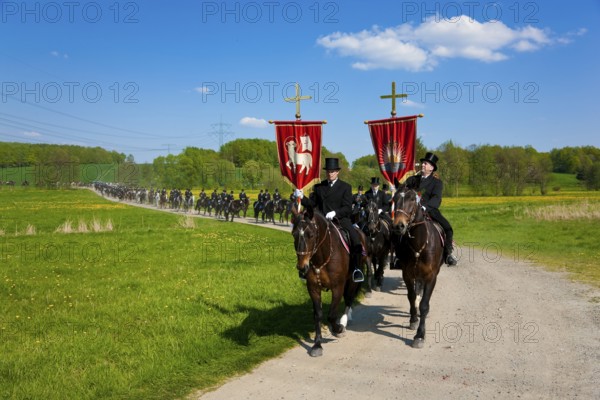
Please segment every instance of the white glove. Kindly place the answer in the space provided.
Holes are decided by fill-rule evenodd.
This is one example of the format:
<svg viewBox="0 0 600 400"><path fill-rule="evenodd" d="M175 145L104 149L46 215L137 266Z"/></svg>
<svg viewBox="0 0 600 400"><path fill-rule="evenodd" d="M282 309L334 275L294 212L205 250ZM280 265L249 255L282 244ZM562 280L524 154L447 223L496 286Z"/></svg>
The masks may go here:
<svg viewBox="0 0 600 400"><path fill-rule="evenodd" d="M303 191L300 189L295 189L294 195L298 198L302 199L304 196Z"/></svg>
<svg viewBox="0 0 600 400"><path fill-rule="evenodd" d="M382 209L378 209L378 214L381 214L383 210Z"/></svg>
<svg viewBox="0 0 600 400"><path fill-rule="evenodd" d="M326 214L326 219L332 220L335 217L336 213L335 211L331 211Z"/></svg>
<svg viewBox="0 0 600 400"><path fill-rule="evenodd" d="M425 206L421 206L422 210L425 211L426 211L426 207Z"/></svg>

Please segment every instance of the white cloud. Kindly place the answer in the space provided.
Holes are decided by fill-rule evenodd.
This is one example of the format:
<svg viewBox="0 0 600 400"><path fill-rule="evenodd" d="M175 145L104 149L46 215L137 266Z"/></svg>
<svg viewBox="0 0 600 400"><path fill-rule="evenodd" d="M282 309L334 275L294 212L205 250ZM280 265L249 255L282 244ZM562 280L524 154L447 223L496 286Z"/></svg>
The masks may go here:
<svg viewBox="0 0 600 400"><path fill-rule="evenodd" d="M562 44L568 44L573 42L574 41L570 38L576 36L581 36L585 35L588 31L587 28L579 28L578 30L569 32L563 37L558 38L557 41Z"/></svg>
<svg viewBox="0 0 600 400"><path fill-rule="evenodd" d="M43 136L39 133L34 131L31 131L27 132L22 132L22 135L28 137L39 137Z"/></svg>
<svg viewBox="0 0 600 400"><path fill-rule="evenodd" d="M203 86L202 87L198 87L194 88L194 92L195 91L199 93L204 94L210 93L210 88Z"/></svg>
<svg viewBox="0 0 600 400"><path fill-rule="evenodd" d="M411 100L405 99L403 99L399 101L399 103L400 105L405 107L424 108L425 108L425 105L421 103L417 103Z"/></svg>
<svg viewBox="0 0 600 400"><path fill-rule="evenodd" d="M507 59L509 50L520 52L535 51L552 44L561 42L561 38L553 38L549 31L529 26L513 29L498 21L480 22L464 16L450 20L431 17L418 26L408 23L384 29L375 26L370 30L365 30L355 33L335 32L317 39L317 44L344 57L351 57L357 59L351 66L356 69L366 70L377 69L401 69L411 71L422 71L433 70L444 58L462 58L488 62L497 62ZM585 34L585 28L577 31L578 35Z"/></svg>
<svg viewBox="0 0 600 400"><path fill-rule="evenodd" d="M239 121L240 125L241 125L254 128L264 128L268 127L268 122L264 119L260 119L253 117L244 117Z"/></svg>
<svg viewBox="0 0 600 400"><path fill-rule="evenodd" d="M69 55L65 53L64 54L59 52L55 50L56 51L51 51L50 54L51 56L60 58L61 57L65 59L68 59L69 57Z"/></svg>

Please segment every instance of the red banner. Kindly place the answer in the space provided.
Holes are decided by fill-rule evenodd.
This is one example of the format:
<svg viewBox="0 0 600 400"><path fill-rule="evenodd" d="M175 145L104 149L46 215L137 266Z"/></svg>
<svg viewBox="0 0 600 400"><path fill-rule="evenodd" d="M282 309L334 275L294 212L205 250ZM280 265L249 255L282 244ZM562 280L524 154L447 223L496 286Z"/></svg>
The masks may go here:
<svg viewBox="0 0 600 400"><path fill-rule="evenodd" d="M298 189L302 189L308 185L320 181L321 151L322 121L275 121L277 149L281 173L284 178Z"/></svg>
<svg viewBox="0 0 600 400"><path fill-rule="evenodd" d="M407 172L414 170L415 149L416 139L416 121L419 116L408 116L410 117L393 118L382 120L368 121L369 128L373 145L380 170L384 178L393 186L395 178L402 182Z"/></svg>

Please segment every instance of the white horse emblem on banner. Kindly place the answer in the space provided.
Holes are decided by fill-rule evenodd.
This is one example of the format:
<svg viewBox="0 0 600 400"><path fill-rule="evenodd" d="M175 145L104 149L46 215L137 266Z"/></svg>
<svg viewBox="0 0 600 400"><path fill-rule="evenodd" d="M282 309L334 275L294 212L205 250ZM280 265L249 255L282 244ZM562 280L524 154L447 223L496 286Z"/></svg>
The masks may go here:
<svg viewBox="0 0 600 400"><path fill-rule="evenodd" d="M305 170L305 175L309 175L309 171L312 167L312 143L309 136L302 136L300 139L301 148L297 152L296 150L298 146L296 142L292 139L286 142L287 150L289 159L286 163L287 167L295 171L297 166L302 166L298 172L300 174Z"/></svg>

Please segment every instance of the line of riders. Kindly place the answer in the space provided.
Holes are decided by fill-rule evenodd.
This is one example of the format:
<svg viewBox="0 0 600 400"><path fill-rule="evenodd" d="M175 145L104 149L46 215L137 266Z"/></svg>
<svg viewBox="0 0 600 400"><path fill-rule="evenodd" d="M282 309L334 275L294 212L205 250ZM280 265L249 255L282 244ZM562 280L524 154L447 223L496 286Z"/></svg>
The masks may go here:
<svg viewBox="0 0 600 400"><path fill-rule="evenodd" d="M228 193L224 188L220 194L216 188L209 195L203 187L199 194L197 200L189 188L184 191L177 189L168 190L164 188L160 189L132 188L125 185L102 182L94 182L95 189L104 195L141 204L152 204L161 209L169 209L187 212L194 210L199 214L202 212L206 215L233 220L234 216L247 218L247 212L250 207L250 199L243 188L240 192L236 200L233 189ZM260 190L257 200L252 203L252 207L256 221L271 222L275 223L275 215L279 215L278 222L289 224L292 211L292 205L296 203L296 197L293 190L287 199L283 199L277 187L272 194L266 189ZM366 232L366 211L369 201L376 202L381 217L390 222L390 210L391 194L388 190L388 185L384 184L381 191L373 190L375 183L379 186L379 178L372 178L372 189L366 192L361 184L358 188L358 192L353 195L352 214L352 220Z"/></svg>
<svg viewBox="0 0 600 400"><path fill-rule="evenodd" d="M215 217L233 221L234 216L246 218L250 203L250 199L243 188L236 199L233 190L228 193L224 188L220 194L216 187L210 195L206 193L204 188L200 191L197 202L190 188L183 192L177 188L168 191L164 188L160 189L131 188L126 185L102 182L93 182L94 188L104 195L133 202L154 204L158 208L166 208L188 212L192 210L211 216L214 212ZM391 226L391 210L392 195L387 184L383 184L379 191L380 177L372 177L371 182L371 188L365 192L363 185L358 185L358 191L352 197L352 206L351 221L361 229L365 234L369 235L368 223L369 205L377 210L378 218L383 220ZM275 222L275 214L279 214L279 222L288 224L292 213L292 206L298 201L293 190L287 199L283 199L277 187L271 196L269 189L260 190L257 200L253 202L254 217L258 223L260 216L263 222ZM455 265L456 261L452 256L450 264ZM447 235L452 233L450 229L445 229Z"/></svg>
<svg viewBox="0 0 600 400"><path fill-rule="evenodd" d="M371 188L365 192L362 185L358 185L358 192L352 195L352 203L348 226L342 226L346 232L352 231L350 224L364 232L368 243L367 272L370 279L366 280L370 289L380 290L383 277L383 270L388 266L393 269L400 268L393 256L391 207L393 195L385 183L379 191L380 180L377 176L371 179ZM183 208L185 212L193 209L200 213L202 209L210 216L213 209L216 217L222 216L227 220L230 215L232 220L242 212L245 219L250 203L250 199L242 188L236 200L233 191L228 192L224 189L219 195L217 188L209 195L202 189L196 202L190 188L183 192L175 189L167 193L166 189L159 190L133 189L117 184L95 182L93 187L104 195L116 197L122 200L153 203L160 208ZM441 202L442 183L435 175L437 157L429 152L422 161L422 171L407 180L406 185L419 188L418 203L431 219L439 224L438 230L444 247L443 261L450 266L457 265L457 260L453 255L453 230L449 223L441 214L438 208ZM300 197L304 206L305 199L301 190L294 190L287 199L283 199L277 188L272 194L266 189L260 191L257 199L252 205L257 223L261 214L263 222L271 221L275 224L274 213L280 213L279 222L289 224L289 217L297 212L291 209ZM353 271L352 277L355 282L362 282L364 278L357 257L351 257L350 267ZM346 241L351 244L351 255L362 254L363 250L349 237ZM304 275L300 271L300 278L304 280ZM314 188L310 196L316 193ZM334 171L340 171L337 166ZM347 185L349 193L351 188Z"/></svg>
<svg viewBox="0 0 600 400"><path fill-rule="evenodd" d="M195 211L212 217L213 213L215 217L233 221L234 217L245 218L250 207L250 199L243 188L238 196L236 200L233 190L228 193L224 188L220 194L216 188L210 195L203 188L199 194L197 200L189 188L184 191L177 189L168 190L164 188L160 189L133 188L126 185L102 182L94 182L93 185L96 191L100 192L102 195L142 204L152 204L158 208L187 212ZM269 221L275 223L275 214L279 214L279 222L289 224L291 213L291 207L295 198L291 195L290 200L282 199L280 192L276 188L272 196L267 189L260 191L258 198L252 205L257 223L261 217L263 222Z"/></svg>
<svg viewBox="0 0 600 400"><path fill-rule="evenodd" d="M224 188L220 194L216 188L209 194L202 188L196 201L190 188L183 192L179 189L159 189L133 188L120 184L101 182L93 182L94 188L103 195L143 204L152 204L161 209L169 209L190 212L194 209L199 214L209 215L233 221L234 216L246 218L250 203L250 199L243 188L236 199L233 190L228 193ZM369 203L374 203L380 218L391 224L390 208L392 199L392 195L387 184L383 184L379 191L380 178L374 176L371 180L371 188L365 192L363 185L358 185L358 191L352 197L352 212L351 221L368 235L367 222ZM293 190L287 199L283 199L277 187L271 196L269 189L260 190L257 200L252 203L255 218L257 222L262 218L263 222L275 222L275 214L279 214L279 222L289 224L292 208L297 200Z"/></svg>

